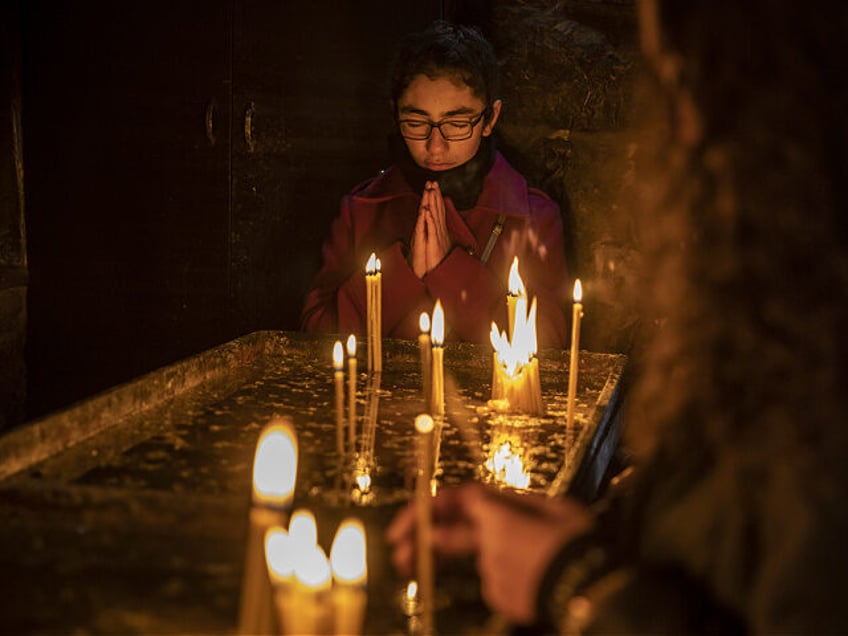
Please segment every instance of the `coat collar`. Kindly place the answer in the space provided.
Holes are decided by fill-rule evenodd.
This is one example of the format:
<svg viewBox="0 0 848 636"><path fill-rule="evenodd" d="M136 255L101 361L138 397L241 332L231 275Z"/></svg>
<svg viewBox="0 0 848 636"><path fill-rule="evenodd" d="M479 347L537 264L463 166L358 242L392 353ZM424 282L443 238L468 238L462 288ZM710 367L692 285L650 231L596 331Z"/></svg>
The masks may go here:
<svg viewBox="0 0 848 636"><path fill-rule="evenodd" d="M487 208L497 213L512 217L525 217L529 215L529 203L527 183L523 176L510 165L500 152L497 152L494 164L485 180L483 190L473 210ZM393 166L374 178L356 187L352 193L355 198L364 202L376 203L398 199L409 198L417 200L419 196L408 184L399 170Z"/></svg>

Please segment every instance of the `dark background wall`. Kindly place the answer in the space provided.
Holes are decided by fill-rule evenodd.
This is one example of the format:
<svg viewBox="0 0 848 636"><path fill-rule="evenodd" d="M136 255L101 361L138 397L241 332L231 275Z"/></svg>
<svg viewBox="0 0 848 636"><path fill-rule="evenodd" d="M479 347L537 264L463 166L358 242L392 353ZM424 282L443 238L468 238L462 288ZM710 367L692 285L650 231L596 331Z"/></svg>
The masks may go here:
<svg viewBox="0 0 848 636"><path fill-rule="evenodd" d="M570 229L572 270L592 275L598 236L608 236L619 170L608 168L626 147L626 86L634 37L631 0L552 2L479 2L471 0L363 1L194 0L134 2L18 0L0 8L2 69L0 97L0 351L4 358L0 387L4 408L0 428L39 416L183 357L257 329L296 329L302 297L318 265L320 245L343 193L386 165L385 137L390 125L384 87L386 69L398 38L440 16L479 25L495 44L504 64L506 106L499 141L510 160L560 201ZM594 349L617 347L615 338L597 338Z"/></svg>

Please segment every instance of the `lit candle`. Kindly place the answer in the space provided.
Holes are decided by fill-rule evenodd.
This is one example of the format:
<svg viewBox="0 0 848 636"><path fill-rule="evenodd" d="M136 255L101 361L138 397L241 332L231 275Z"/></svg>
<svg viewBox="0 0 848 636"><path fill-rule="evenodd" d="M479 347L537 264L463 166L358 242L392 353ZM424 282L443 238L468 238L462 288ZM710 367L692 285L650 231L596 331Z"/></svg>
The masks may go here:
<svg viewBox="0 0 848 636"><path fill-rule="evenodd" d="M433 418L425 414L417 415L415 422L417 446L416 486L417 558L416 557L419 602L422 614L421 625L423 634L432 634L433 588L433 566L431 544L432 525L431 516L431 508L432 502L430 485L432 466L432 436L434 425Z"/></svg>
<svg viewBox="0 0 848 636"><path fill-rule="evenodd" d="M430 321L429 316L426 312L422 312L420 316L419 323L420 332L419 339L419 345L421 364L422 385L426 411L430 412L431 390L431 354L430 331Z"/></svg>
<svg viewBox="0 0 848 636"><path fill-rule="evenodd" d="M578 369L580 327L581 320L583 316L582 303L582 287L579 279L575 280L573 295L574 299L572 317L572 328L570 358L567 411L567 419L566 417L567 430L571 430L573 425L574 409L576 397Z"/></svg>
<svg viewBox="0 0 848 636"><path fill-rule="evenodd" d="M367 568L365 530L361 522L354 519L347 519L339 526L331 548L330 561L334 584L332 593L334 616L334 634L357 635L362 633L367 596L365 589L367 582Z"/></svg>
<svg viewBox="0 0 848 636"><path fill-rule="evenodd" d="M272 596L265 559L265 534L271 526L284 525L292 503L296 481L298 453L297 442L293 426L289 419L275 415L261 433L256 450L253 468L253 486L245 564L241 593L238 631L242 634L266 633L273 628Z"/></svg>
<svg viewBox="0 0 848 636"><path fill-rule="evenodd" d="M337 452L340 457L344 457L344 351L341 341L336 341L333 350L334 381L335 385L336 427Z"/></svg>
<svg viewBox="0 0 848 636"><path fill-rule="evenodd" d="M407 616L412 616L418 613L419 609L418 602L418 582L412 579L408 584L403 593L401 601L401 606L403 613Z"/></svg>
<svg viewBox="0 0 848 636"><path fill-rule="evenodd" d="M431 412L435 415L444 415L444 342L445 326L444 313L440 302L438 299L434 305L431 333L431 339L432 343L431 350L432 357L431 362L432 394L431 403Z"/></svg>
<svg viewBox="0 0 848 636"><path fill-rule="evenodd" d="M375 364L374 369L377 373L382 371L382 284L381 261L378 257L375 261L375 280L374 284L375 296L374 304L375 308L376 319L374 327L375 349Z"/></svg>
<svg viewBox="0 0 848 636"><path fill-rule="evenodd" d="M508 333L511 341L514 337L516 306L518 298L526 295L525 287L518 270L519 264L518 257L515 256L508 275L508 292L507 297L508 319Z"/></svg>
<svg viewBox="0 0 848 636"><path fill-rule="evenodd" d="M265 554L267 569L273 592L274 603L276 610L276 626L271 633L280 633L278 627L282 625L286 607L290 602L288 598L291 593L291 585L294 573L294 553L288 533L283 527L275 526L267 531L265 537Z"/></svg>
<svg viewBox="0 0 848 636"><path fill-rule="evenodd" d="M357 370L356 347L356 336L352 334L348 337L346 345L348 360L348 388L349 448L351 453L355 452L356 436L356 382Z"/></svg>
<svg viewBox="0 0 848 636"><path fill-rule="evenodd" d="M323 549L319 545L299 546L295 543L292 547L294 554L294 583L290 587L290 593L282 597L281 610L281 622L284 635L306 635L329 634L332 628L331 586L332 582L330 564Z"/></svg>
<svg viewBox="0 0 848 636"><path fill-rule="evenodd" d="M377 307L378 303L377 296L377 267L378 269L376 254L372 252L366 264L366 316L367 328L366 332L367 340L367 368L369 372L377 370L378 311Z"/></svg>

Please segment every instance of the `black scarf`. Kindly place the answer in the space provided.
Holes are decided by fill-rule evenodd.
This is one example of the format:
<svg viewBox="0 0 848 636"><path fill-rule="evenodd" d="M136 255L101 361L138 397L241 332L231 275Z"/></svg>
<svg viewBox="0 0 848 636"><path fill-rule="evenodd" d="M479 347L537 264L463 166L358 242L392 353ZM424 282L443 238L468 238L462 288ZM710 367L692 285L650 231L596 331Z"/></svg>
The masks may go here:
<svg viewBox="0 0 848 636"><path fill-rule="evenodd" d="M457 210L466 210L474 207L482 191L484 181L495 162L495 146L492 134L482 138L480 146L475 156L460 166L444 171L432 171L421 167L414 161L402 137L394 132L389 138L390 150L393 162L398 166L407 181L416 192L423 193L425 181L437 181L443 195L450 197Z"/></svg>

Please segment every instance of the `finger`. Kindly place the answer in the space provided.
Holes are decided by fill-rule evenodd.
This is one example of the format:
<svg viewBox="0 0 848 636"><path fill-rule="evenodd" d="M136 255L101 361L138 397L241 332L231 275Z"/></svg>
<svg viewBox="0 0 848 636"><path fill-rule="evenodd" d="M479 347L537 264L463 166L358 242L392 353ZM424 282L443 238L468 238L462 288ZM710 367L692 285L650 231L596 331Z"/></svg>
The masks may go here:
<svg viewBox="0 0 848 636"><path fill-rule="evenodd" d="M415 506L411 501L397 513L387 529L386 534L386 539L390 544L399 543L413 532L415 520Z"/></svg>
<svg viewBox="0 0 848 636"><path fill-rule="evenodd" d="M391 556L392 564L400 575L404 577L410 576L413 572L415 545L413 541L407 541L396 546L393 551Z"/></svg>

